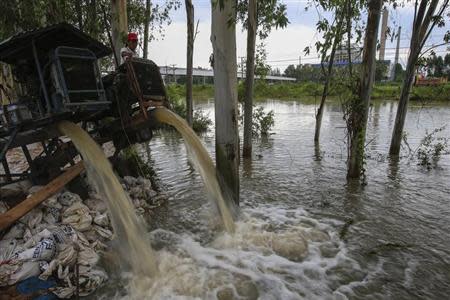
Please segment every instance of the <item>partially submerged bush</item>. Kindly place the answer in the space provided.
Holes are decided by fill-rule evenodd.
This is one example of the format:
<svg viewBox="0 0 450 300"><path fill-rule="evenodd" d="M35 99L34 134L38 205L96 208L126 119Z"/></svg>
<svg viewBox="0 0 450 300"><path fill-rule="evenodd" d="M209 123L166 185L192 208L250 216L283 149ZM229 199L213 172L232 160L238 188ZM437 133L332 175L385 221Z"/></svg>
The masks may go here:
<svg viewBox="0 0 450 300"><path fill-rule="evenodd" d="M273 127L275 123L274 116L274 111L272 110L266 113L263 107L253 105L252 124L252 135L257 137L262 136L268 135L270 131ZM244 118L243 105L240 105L240 111L239 120L242 127L244 122Z"/></svg>
<svg viewBox="0 0 450 300"><path fill-rule="evenodd" d="M260 135L267 135L269 132L273 127L275 123L274 118L274 111L272 110L266 113L263 107L262 106L258 106L253 112L253 121L252 125L253 134L257 136Z"/></svg>
<svg viewBox="0 0 450 300"><path fill-rule="evenodd" d="M185 99L181 96L184 91L183 86L179 85L167 85L167 92L172 108L172 110L184 119L186 119L187 113ZM212 124L212 120L210 119L208 114L201 110L195 110L193 114L193 123L192 127L195 132L204 132L208 130L210 125Z"/></svg>
<svg viewBox="0 0 450 300"><path fill-rule="evenodd" d="M199 109L200 110L195 110L193 116L193 123L192 127L195 132L204 132L208 130L210 125L212 125L212 121L209 117L209 114L206 114L203 110Z"/></svg>
<svg viewBox="0 0 450 300"><path fill-rule="evenodd" d="M430 133L427 131L425 136L422 140L417 150L417 154L418 164L427 168L427 169L431 169L437 166L438 161L439 161L442 154L447 153L448 149L448 138L440 137L436 137L437 134L445 129L445 125L443 127L435 129Z"/></svg>

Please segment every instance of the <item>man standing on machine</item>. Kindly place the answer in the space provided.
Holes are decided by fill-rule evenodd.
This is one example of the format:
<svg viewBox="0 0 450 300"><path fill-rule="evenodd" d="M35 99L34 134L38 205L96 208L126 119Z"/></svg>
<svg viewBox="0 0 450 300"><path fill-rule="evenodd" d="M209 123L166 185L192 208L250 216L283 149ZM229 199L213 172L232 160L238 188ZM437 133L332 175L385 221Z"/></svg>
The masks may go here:
<svg viewBox="0 0 450 300"><path fill-rule="evenodd" d="M127 39L126 46L122 48L120 52L121 58L121 59L120 63L123 64L128 58L132 57L136 57L138 56L136 51L138 42L138 37L136 33L129 33Z"/></svg>

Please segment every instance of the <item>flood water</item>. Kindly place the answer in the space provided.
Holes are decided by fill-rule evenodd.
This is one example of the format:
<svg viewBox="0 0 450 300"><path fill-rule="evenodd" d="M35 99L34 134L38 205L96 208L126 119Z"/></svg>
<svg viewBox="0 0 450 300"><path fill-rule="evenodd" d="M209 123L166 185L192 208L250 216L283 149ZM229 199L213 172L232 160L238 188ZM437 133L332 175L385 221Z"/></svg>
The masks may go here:
<svg viewBox="0 0 450 300"><path fill-rule="evenodd" d="M339 103L328 103L324 114L320 149L315 149L313 141L315 105L300 102L268 100L259 104L275 112L275 125L270 137L255 139L253 162L241 160L241 213L234 236L219 232L200 177L189 162L182 139L176 132L158 132L150 143L150 157L144 146L139 147L142 156L155 170L163 189L169 196L168 204L160 209L150 221L151 241L157 253L161 275L156 278L154 288L146 294L155 299L257 299L446 299L450 293L450 155L443 155L436 168L429 170L404 157L398 165L389 162L387 155L397 104L392 101L378 101L371 106L367 136L367 185L362 187L358 184L346 182L346 148L345 127ZM406 128L410 148L416 148L425 133L448 123L450 119L450 105L423 106L419 103L411 103L407 117ZM210 131L201 138L214 158L214 132ZM200 108L214 117L212 101L197 103L196 108ZM440 135L450 137L450 128L446 128ZM126 291L119 296L126 297Z"/></svg>

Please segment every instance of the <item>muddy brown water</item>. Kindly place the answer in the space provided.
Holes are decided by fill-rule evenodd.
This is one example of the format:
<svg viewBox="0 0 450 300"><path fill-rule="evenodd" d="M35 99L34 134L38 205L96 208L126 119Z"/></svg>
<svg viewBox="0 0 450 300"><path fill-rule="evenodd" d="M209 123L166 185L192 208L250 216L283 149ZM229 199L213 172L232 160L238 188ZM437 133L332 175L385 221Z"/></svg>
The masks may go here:
<svg viewBox="0 0 450 300"><path fill-rule="evenodd" d="M107 200L106 201L111 222L114 228L116 247L120 255L120 260L126 268L131 268L132 272L141 277L150 277L157 274L157 264L155 257L151 248L145 240L141 238L145 233L143 222L138 219L131 201L116 176L109 161L103 152L102 148L91 138L89 134L76 124L67 121L63 121L57 124L59 130L64 134L70 138L82 156L89 180L101 197Z"/></svg>
<svg viewBox="0 0 450 300"><path fill-rule="evenodd" d="M345 127L339 103L327 104L324 116L320 149L315 149L313 141L315 105L299 102L269 100L261 103L267 109L275 110L275 127L271 136L254 140L254 158L252 162L241 160L241 215L233 236L215 230L214 217L200 177L189 162L182 138L175 132L157 132L150 144L150 157L143 146L139 148L141 155L155 170L164 189L169 194L169 203L150 219L149 238L156 251L162 276L155 279L152 288L142 294L151 299L257 299L434 299L446 299L450 293L450 155L442 155L437 168L426 170L415 162L404 158L397 164L390 163L387 155L397 104L392 101L376 101L370 109L367 142L367 185L363 187L345 180L346 162ZM412 103L409 108L406 129L411 147L416 148L425 133L448 123L450 119L450 106L441 104L423 106L419 103ZM214 131L202 135L203 142L214 158ZM104 294L120 298L136 298L125 288ZM213 117L213 101L196 104ZM446 128L440 135L450 137L450 128Z"/></svg>

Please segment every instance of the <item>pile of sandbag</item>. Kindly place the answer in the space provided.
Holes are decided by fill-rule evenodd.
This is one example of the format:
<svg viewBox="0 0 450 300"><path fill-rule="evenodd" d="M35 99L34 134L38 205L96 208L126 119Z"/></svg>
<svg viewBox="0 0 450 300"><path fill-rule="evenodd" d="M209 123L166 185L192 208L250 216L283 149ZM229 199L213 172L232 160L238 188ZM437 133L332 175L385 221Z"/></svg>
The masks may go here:
<svg viewBox="0 0 450 300"><path fill-rule="evenodd" d="M161 205L166 199L166 197L164 194L158 193L152 189L151 181L145 178L141 177L136 178L129 176L125 176L121 181L124 189L128 194L138 214L142 214Z"/></svg>
<svg viewBox="0 0 450 300"><path fill-rule="evenodd" d="M93 292L108 279L106 272L98 265L100 252L106 250L109 241L113 239L113 230L109 219L106 202L91 190L89 198L83 201L78 195L67 191L64 191L49 198L20 219L4 234L0 242L0 286L12 285L31 277L38 276L42 280L46 280L51 277L57 280L57 287L51 289L55 295L61 298L68 298L74 295L78 284L80 296L85 296ZM142 213L160 204L163 198L152 190L149 179L127 177L122 180L122 184L128 192L137 212ZM0 213L7 210L6 205L0 201ZM28 193L36 192L40 187L32 187ZM76 268L78 268L78 277L76 277Z"/></svg>

